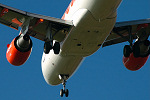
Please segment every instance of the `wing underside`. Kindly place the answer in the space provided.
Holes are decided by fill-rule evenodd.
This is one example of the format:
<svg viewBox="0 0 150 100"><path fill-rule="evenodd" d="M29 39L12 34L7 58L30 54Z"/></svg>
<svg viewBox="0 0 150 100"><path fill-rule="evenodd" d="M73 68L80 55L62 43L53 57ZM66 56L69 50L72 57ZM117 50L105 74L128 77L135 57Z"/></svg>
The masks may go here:
<svg viewBox="0 0 150 100"><path fill-rule="evenodd" d="M0 4L0 23L10 27L17 30L18 30L20 26L22 28L26 20L30 18L29 24L29 28L27 32L27 34L43 41L47 41L48 40L47 36L47 32L49 28L50 27L52 35L54 40L56 40L60 42L64 40L66 36L70 31L72 29L73 25L72 21L68 21L51 17L35 14L27 12L10 7L2 4ZM123 22L117 22L115 25L115 26L112 31L103 44L103 47L128 41L130 40L130 36L132 35L132 38L135 39L137 38L137 34L142 34L145 32L150 34L150 19L145 19L143 20L139 20ZM148 26L141 31L141 30L138 30L139 25L144 25L142 24L147 24ZM44 20L41 22L39 22L40 19Z"/></svg>
<svg viewBox="0 0 150 100"><path fill-rule="evenodd" d="M115 25L115 26L110 34L105 41L103 45L103 47L111 45L120 43L128 41L130 41L131 36L130 38L131 34L132 35L132 39L136 39L138 38L137 35L140 36L141 34L145 34L146 33L150 35L150 19L146 19L142 20L129 21L123 22L117 22ZM147 35L144 36L147 37Z"/></svg>
<svg viewBox="0 0 150 100"><path fill-rule="evenodd" d="M30 18L29 24L29 28L27 32L27 34L31 36L41 40L43 41L47 41L47 37L46 35L49 28L48 28L50 25L51 32L54 40L60 41L59 42L63 40L69 32L73 26L73 25L72 21L68 21L51 17L35 14L27 12L10 7L2 4L0 4L0 23L10 27L17 30L20 28L18 27L23 27L24 24L26 20ZM40 23L41 18L42 20Z"/></svg>

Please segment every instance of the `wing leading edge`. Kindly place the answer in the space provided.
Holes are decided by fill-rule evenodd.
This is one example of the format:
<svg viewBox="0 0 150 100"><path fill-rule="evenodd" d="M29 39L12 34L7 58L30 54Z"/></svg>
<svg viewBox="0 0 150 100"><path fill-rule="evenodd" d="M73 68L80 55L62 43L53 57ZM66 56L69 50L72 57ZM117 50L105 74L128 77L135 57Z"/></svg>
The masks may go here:
<svg viewBox="0 0 150 100"><path fill-rule="evenodd" d="M51 17L35 14L27 12L10 7L2 4L0 4L0 23L10 27L14 29L18 30L19 27L22 27L23 29L23 26L26 20L30 18L29 24L29 28L27 32L27 34L31 36L41 40L43 41L47 41L47 37L46 34L49 26L51 26L51 32L54 40L60 41L59 42L63 40L69 32L73 26L73 25L72 21L68 21Z"/></svg>
<svg viewBox="0 0 150 100"><path fill-rule="evenodd" d="M133 21L119 22L116 23L115 26L110 34L105 41L103 45L103 47L115 44L124 42L129 41L130 41L130 34L132 34L132 39L137 39L137 34L140 35L140 34L144 34L144 32L148 33L150 36L150 17L149 19L137 20ZM147 38L147 36L144 37Z"/></svg>
<svg viewBox="0 0 150 100"><path fill-rule="evenodd" d="M14 29L18 30L19 27L23 27L23 25L26 19L30 18L29 28L27 32L27 34L43 41L47 41L48 39L46 35L47 31L49 26L51 26L51 30L53 37L53 39L59 41L63 41L66 36L70 31L73 26L73 25L72 21L68 21L51 17L35 14L27 12L10 7L2 4L0 4L0 23L10 27ZM141 34L142 30L141 32L137 32L140 30L137 30L139 25L146 24L148 24L148 27L143 30L150 34L150 19L143 19L145 20L140 20L121 22L117 22L115 25L115 26L112 31L103 44L103 47L115 44L120 43L127 41L129 41L130 36L129 38L130 33L132 33L132 38L135 39L137 38L137 33L140 34ZM40 22L41 18L43 21Z"/></svg>

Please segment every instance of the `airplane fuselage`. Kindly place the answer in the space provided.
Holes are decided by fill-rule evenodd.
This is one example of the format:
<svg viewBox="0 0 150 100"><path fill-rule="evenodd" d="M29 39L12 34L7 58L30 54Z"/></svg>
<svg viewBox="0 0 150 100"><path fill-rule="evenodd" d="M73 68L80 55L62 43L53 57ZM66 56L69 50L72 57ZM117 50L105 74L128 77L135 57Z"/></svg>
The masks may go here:
<svg viewBox="0 0 150 100"><path fill-rule="evenodd" d="M41 62L43 75L47 83L53 85L57 85L63 82L59 79L59 74L66 74L70 76L68 77L71 77L85 57L90 55L97 51L101 46L113 28L116 22L117 10L117 9L119 5L122 0L73 0L72 1L69 6L62 18L62 19L67 20L72 20L74 26L71 31L66 37L64 41L61 44L61 50L59 54L57 55L53 53L52 49L49 54L47 54L43 53L42 61Z"/></svg>

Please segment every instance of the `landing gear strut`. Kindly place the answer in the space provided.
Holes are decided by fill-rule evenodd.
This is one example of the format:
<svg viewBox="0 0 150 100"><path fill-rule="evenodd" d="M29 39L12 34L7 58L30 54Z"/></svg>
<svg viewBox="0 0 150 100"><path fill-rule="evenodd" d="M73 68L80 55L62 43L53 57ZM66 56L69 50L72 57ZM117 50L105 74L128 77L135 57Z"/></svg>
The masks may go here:
<svg viewBox="0 0 150 100"><path fill-rule="evenodd" d="M146 34L146 31L142 29L147 28L145 27L141 27L136 34L137 36L136 35L137 39L136 41L133 45L133 36L131 32L132 27L131 29L131 27L128 28L129 34L129 38L128 43L129 41L130 45L125 45L123 53L124 55L124 57L129 57L132 52L135 58L142 57L147 57L150 53L149 54L150 50L150 41L148 40L149 34ZM137 34L140 33L142 34Z"/></svg>
<svg viewBox="0 0 150 100"><path fill-rule="evenodd" d="M46 42L45 40L44 47L44 53L47 54L49 53L52 48L54 52L54 54L59 54L60 50L60 43L56 41L54 41L52 33L52 24L49 24L48 29L47 27L47 32L46 36L48 40Z"/></svg>
<svg viewBox="0 0 150 100"><path fill-rule="evenodd" d="M68 81L66 81L69 77L69 75L61 75L63 74L59 75L59 77L62 81L63 89L60 90L60 96L63 97L64 93L67 98L69 94L69 90L67 89L66 88L66 82Z"/></svg>

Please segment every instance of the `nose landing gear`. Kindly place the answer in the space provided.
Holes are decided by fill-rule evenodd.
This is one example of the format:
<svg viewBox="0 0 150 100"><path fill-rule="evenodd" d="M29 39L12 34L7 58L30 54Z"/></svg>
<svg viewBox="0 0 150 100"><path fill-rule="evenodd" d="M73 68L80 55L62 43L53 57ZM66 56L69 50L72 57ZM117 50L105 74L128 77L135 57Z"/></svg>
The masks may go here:
<svg viewBox="0 0 150 100"><path fill-rule="evenodd" d="M63 97L64 93L67 98L69 94L69 90L67 89L65 89L65 85L67 84L63 83L62 82L63 86L63 89L60 90L60 96Z"/></svg>
<svg viewBox="0 0 150 100"><path fill-rule="evenodd" d="M63 97L64 93L67 98L69 94L69 90L67 89L66 88L66 82L68 81L66 81L69 77L69 75L64 75L60 74L59 77L62 81L63 89L60 90L60 96Z"/></svg>

